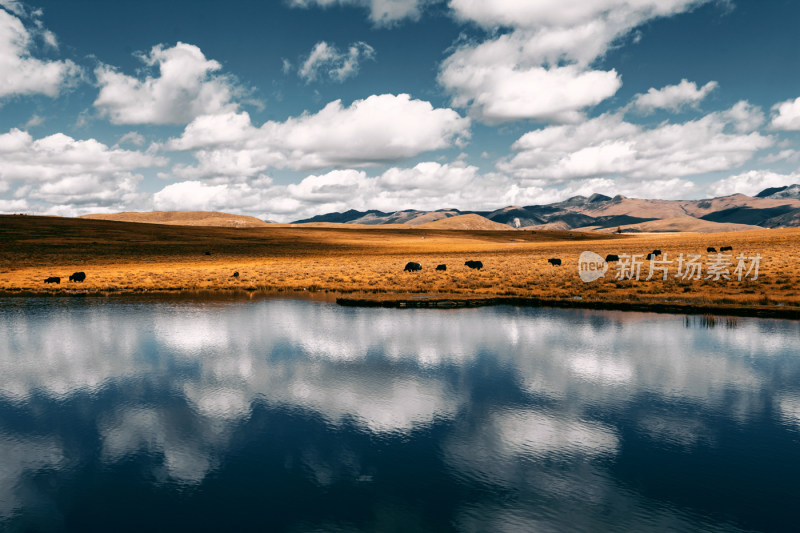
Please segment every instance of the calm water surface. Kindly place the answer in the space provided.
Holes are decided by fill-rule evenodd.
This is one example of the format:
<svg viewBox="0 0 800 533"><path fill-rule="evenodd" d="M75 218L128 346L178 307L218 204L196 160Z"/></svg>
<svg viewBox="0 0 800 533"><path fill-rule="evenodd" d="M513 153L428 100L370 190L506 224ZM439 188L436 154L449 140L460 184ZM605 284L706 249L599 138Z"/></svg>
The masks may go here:
<svg viewBox="0 0 800 533"><path fill-rule="evenodd" d="M682 316L502 307L467 310L385 310L342 308L331 304L288 300L218 302L0 298L0 529L10 531L158 531L193 530L322 531L797 531L800 515L800 324L789 321L744 319L710 328Z"/></svg>

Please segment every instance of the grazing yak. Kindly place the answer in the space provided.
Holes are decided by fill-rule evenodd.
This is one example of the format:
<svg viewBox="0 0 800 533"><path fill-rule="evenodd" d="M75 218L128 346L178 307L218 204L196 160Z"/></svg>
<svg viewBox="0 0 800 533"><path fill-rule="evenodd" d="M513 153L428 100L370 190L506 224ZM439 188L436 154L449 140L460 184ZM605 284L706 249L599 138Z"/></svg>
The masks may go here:
<svg viewBox="0 0 800 533"><path fill-rule="evenodd" d="M239 277L239 272L237 271L232 274L232 277L237 278Z"/></svg>
<svg viewBox="0 0 800 533"><path fill-rule="evenodd" d="M209 256L211 255L211 252L209 251L204 251L204 255Z"/></svg>
<svg viewBox="0 0 800 533"><path fill-rule="evenodd" d="M482 269L484 264L480 261L476 261L470 260L465 262L465 265L472 269Z"/></svg>
<svg viewBox="0 0 800 533"><path fill-rule="evenodd" d="M562 262L560 258L552 258L548 259L548 263L549 263L553 266L561 266Z"/></svg>
<svg viewBox="0 0 800 533"><path fill-rule="evenodd" d="M61 277L49 277L44 280L44 283L53 283L60 284Z"/></svg>
<svg viewBox="0 0 800 533"><path fill-rule="evenodd" d="M86 274L83 272L76 272L69 276L69 281L72 282L83 282L86 278Z"/></svg>
<svg viewBox="0 0 800 533"><path fill-rule="evenodd" d="M734 251L733 250L732 246L723 246L720 248L720 252L730 251Z"/></svg>
<svg viewBox="0 0 800 533"><path fill-rule="evenodd" d="M651 252L651 254L654 256L658 256L662 255L662 254L661 250L657 249L656 249Z"/></svg>
<svg viewBox="0 0 800 533"><path fill-rule="evenodd" d="M608 254L605 259L606 263L607 262L619 261L619 256L616 254Z"/></svg>
<svg viewBox="0 0 800 533"><path fill-rule="evenodd" d="M435 270L440 271L446 271L447 269L446 264L439 264L435 269Z"/></svg>
<svg viewBox="0 0 800 533"><path fill-rule="evenodd" d="M416 262L408 262L405 266L404 271L410 272L417 271L421 270L422 268L420 264Z"/></svg>
<svg viewBox="0 0 800 533"><path fill-rule="evenodd" d="M707 253L717 253L716 249L713 247L708 247L707 249Z"/></svg>

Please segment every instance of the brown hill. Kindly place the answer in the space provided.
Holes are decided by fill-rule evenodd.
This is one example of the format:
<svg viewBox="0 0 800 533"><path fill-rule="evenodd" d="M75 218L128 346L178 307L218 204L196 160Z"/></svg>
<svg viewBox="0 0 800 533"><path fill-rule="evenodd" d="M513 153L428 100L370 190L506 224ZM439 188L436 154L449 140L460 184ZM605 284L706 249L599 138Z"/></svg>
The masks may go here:
<svg viewBox="0 0 800 533"><path fill-rule="evenodd" d="M447 218L459 216L459 211L452 209L448 210L441 210L425 212L404 223L411 225L420 225L441 220Z"/></svg>
<svg viewBox="0 0 800 533"><path fill-rule="evenodd" d="M650 221L641 223L621 226L622 231L631 230L641 232L684 232L707 233L754 230L764 229L757 226L744 224L728 223L721 223L704 220L688 216L674 218ZM606 233L616 231L616 228L605 228L601 229L587 228L580 228L581 231L593 230Z"/></svg>
<svg viewBox="0 0 800 533"><path fill-rule="evenodd" d="M513 228L505 224L498 223L476 214L466 214L441 219L416 225L420 228L431 229L469 230L490 230L513 231Z"/></svg>
<svg viewBox="0 0 800 533"><path fill-rule="evenodd" d="M800 218L796 213L800 208L800 200L789 198L761 198L736 194L717 198L688 201L635 199L619 196L607 200L591 201L580 196L551 206L569 212L596 219L598 223L581 223L580 219L570 219L561 212L550 213L543 211L546 222L529 226L525 229L545 230L550 229L573 229L583 231L612 232L619 228L644 232L713 232L738 231L763 227L776 227L795 226ZM627 222L620 220L609 224L608 219L615 217L631 217L643 219L658 219L649 221ZM494 213L489 217L495 219Z"/></svg>
<svg viewBox="0 0 800 533"><path fill-rule="evenodd" d="M410 229L408 224L403 223L385 224L367 224L357 223L325 222L305 222L301 223L276 223L271 226L278 227L305 228L316 228L337 229L354 230L352 229L365 230L398 229Z"/></svg>
<svg viewBox="0 0 800 533"><path fill-rule="evenodd" d="M685 212L691 216L700 217L716 212L738 207L747 207L755 209L766 209L784 206L791 206L796 208L800 208L800 200L787 198L781 199L752 197L741 194L733 195L704 200L679 202Z"/></svg>
<svg viewBox="0 0 800 533"><path fill-rule="evenodd" d="M604 202L595 207L571 209L576 212L594 217L621 215L625 215L643 218L649 218L668 219L689 216L678 201L637 199L620 196L609 202Z"/></svg>
<svg viewBox="0 0 800 533"><path fill-rule="evenodd" d="M521 230L536 231L569 231L573 228L570 225L563 221L556 221L543 224L527 226L522 227ZM596 227L590 227L581 231L596 231Z"/></svg>
<svg viewBox="0 0 800 533"><path fill-rule="evenodd" d="M702 217L709 214L729 209L747 207L755 209L766 209L784 206L789 206L800 208L800 200L791 199L756 198L740 194L726 196L710 199L686 201L677 200L654 200L630 198L620 196L609 202L605 202L587 207L579 206L573 207L568 210L594 217L620 215L625 215L646 218L656 218L664 220L685 217Z"/></svg>
<svg viewBox="0 0 800 533"><path fill-rule="evenodd" d="M268 223L254 217L218 212L196 211L189 212L179 211L154 211L152 212L126 212L111 214L91 214L78 217L88 219L157 224L188 226L200 226L246 228L269 226Z"/></svg>

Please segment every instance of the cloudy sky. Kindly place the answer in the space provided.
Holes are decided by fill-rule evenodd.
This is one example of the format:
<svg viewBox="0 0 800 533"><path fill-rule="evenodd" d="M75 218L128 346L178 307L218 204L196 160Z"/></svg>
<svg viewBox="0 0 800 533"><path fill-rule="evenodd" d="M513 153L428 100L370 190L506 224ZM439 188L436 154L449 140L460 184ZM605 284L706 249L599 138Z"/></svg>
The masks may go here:
<svg viewBox="0 0 800 533"><path fill-rule="evenodd" d="M0 212L73 216L88 213L161 210L220 210L283 222L345 209L484 209L545 203L596 192L649 198L686 199L755 192L800 181L800 31L800 4L791 0L327 0L169 0L101 2L94 0L0 0Z"/></svg>

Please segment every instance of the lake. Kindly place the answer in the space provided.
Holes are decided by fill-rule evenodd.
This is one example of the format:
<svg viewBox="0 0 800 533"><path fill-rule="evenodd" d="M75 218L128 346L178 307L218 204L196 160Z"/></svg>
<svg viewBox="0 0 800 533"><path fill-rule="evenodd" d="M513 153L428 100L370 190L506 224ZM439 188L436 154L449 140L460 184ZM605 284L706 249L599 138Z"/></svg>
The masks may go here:
<svg viewBox="0 0 800 533"><path fill-rule="evenodd" d="M599 311L508 307L451 310L343 308L331 303L284 299L221 301L131 298L0 298L0 529L8 531L471 531L797 531L800 485L800 322L741 318L708 323L700 317Z"/></svg>

